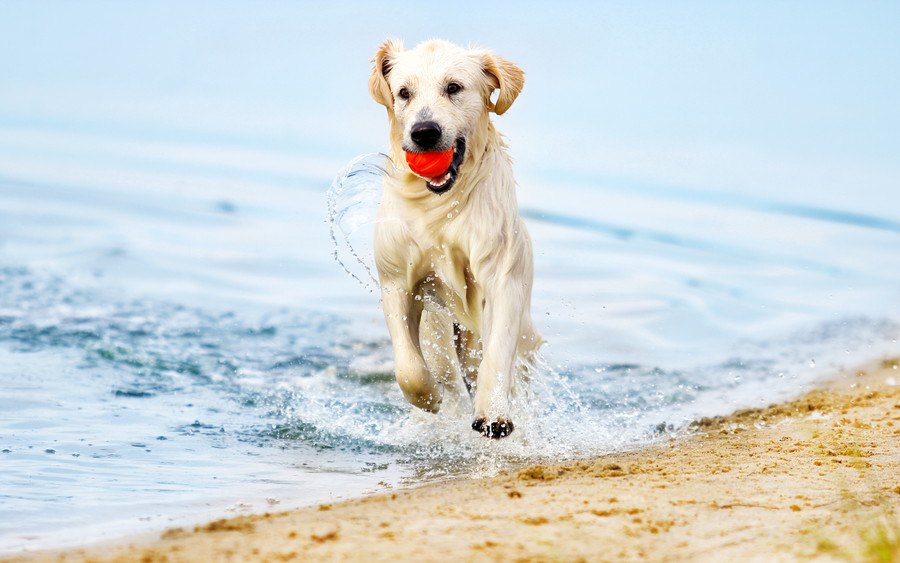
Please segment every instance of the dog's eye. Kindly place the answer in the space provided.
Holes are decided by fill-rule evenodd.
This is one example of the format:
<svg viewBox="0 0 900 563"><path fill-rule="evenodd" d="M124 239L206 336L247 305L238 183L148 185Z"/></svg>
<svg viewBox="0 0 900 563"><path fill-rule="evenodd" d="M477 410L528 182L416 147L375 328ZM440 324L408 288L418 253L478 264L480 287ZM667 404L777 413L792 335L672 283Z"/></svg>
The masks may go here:
<svg viewBox="0 0 900 563"><path fill-rule="evenodd" d="M410 97L410 93L407 88L404 87L399 90L398 94L400 98L404 100L408 100Z"/></svg>
<svg viewBox="0 0 900 563"><path fill-rule="evenodd" d="M446 90L447 94L452 95L458 93L463 88L458 83L452 82L447 85L447 86Z"/></svg>

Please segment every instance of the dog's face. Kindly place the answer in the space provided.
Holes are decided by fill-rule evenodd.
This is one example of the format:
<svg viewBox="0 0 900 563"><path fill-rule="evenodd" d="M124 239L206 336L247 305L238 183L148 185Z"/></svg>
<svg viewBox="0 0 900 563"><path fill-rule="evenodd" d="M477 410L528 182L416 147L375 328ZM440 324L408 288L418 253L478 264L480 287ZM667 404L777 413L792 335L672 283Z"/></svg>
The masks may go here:
<svg viewBox="0 0 900 563"><path fill-rule="evenodd" d="M524 73L511 63L484 50L462 48L444 41L433 40L421 44L412 50L405 50L398 41L388 41L381 46L373 61L375 65L369 81L370 93L376 101L387 107L392 124L392 135L403 151L412 153L454 151L450 168L443 176L423 179L427 188L436 193L447 192L456 181L466 154L467 139L478 128L487 125L487 111L503 114L519 94L524 84ZM491 93L499 87L500 93L496 103L491 102Z"/></svg>

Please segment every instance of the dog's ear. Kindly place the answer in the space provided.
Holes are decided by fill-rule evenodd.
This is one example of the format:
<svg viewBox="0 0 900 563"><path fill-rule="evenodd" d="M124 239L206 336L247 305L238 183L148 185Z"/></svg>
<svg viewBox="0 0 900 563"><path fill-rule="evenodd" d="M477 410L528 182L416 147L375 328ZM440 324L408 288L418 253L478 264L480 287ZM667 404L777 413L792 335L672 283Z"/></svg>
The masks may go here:
<svg viewBox="0 0 900 563"><path fill-rule="evenodd" d="M375 101L389 108L393 107L393 96L387 81L387 76L391 70L396 54L403 50L403 46L401 41L394 39L389 39L380 46L372 60L373 64L373 68L368 83L370 94Z"/></svg>
<svg viewBox="0 0 900 563"><path fill-rule="evenodd" d="M490 108L498 115L505 113L513 103L524 87L524 71L508 60L490 53L484 53L482 57L484 72L489 78L494 89L500 89L496 103L488 101Z"/></svg>

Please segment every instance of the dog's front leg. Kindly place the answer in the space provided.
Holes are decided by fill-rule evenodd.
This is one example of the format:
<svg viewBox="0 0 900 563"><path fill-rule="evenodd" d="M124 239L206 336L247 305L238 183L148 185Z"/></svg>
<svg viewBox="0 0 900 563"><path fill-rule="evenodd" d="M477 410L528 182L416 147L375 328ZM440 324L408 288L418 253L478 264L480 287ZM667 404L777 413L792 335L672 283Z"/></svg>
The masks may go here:
<svg viewBox="0 0 900 563"><path fill-rule="evenodd" d="M492 284L485 293L485 304L482 318L483 350L483 358L478 370L476 394L474 400L474 416L473 429L491 438L501 438L513 431L513 425L509 417L509 396L524 304L528 302L524 293L524 284L514 278L506 278L502 281Z"/></svg>
<svg viewBox="0 0 900 563"><path fill-rule="evenodd" d="M437 412L440 407L443 390L441 384L429 373L422 355L419 340L419 327L422 311L421 301L415 301L413 293L397 283L388 283L383 286L382 291L383 310L393 346L395 365L395 375L398 383L407 400L416 407L431 412Z"/></svg>

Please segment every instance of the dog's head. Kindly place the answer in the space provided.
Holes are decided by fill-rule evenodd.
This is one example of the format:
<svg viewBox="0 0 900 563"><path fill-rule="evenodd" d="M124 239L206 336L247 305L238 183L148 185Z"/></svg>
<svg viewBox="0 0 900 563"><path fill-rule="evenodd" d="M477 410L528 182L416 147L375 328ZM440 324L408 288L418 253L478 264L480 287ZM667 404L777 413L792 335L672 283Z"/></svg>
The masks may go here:
<svg viewBox="0 0 900 563"><path fill-rule="evenodd" d="M415 153L455 151L448 171L437 177L420 176L429 190L439 194L448 191L456 182L466 155L467 140L481 127L485 129L489 125L488 112L502 114L507 111L523 88L524 72L512 63L481 49L466 49L442 40L429 40L407 51L398 40L389 40L380 46L373 60L374 67L368 83L373 98L388 109L392 132L392 142L405 152ZM492 92L499 89L496 103L491 100Z"/></svg>

